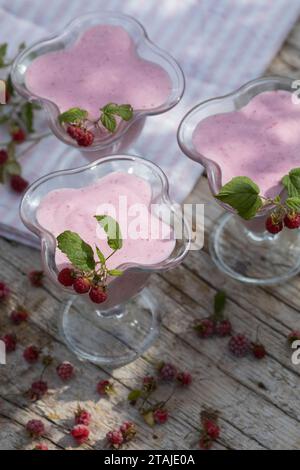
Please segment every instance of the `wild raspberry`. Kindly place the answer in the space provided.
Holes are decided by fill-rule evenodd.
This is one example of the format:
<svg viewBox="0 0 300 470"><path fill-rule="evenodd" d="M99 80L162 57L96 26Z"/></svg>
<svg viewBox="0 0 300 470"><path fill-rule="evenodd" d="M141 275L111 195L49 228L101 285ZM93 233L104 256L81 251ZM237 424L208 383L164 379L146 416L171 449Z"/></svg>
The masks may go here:
<svg viewBox="0 0 300 470"><path fill-rule="evenodd" d="M83 294L89 292L91 285L90 281L86 278L80 278L76 279L73 285L73 289L79 294Z"/></svg>
<svg viewBox="0 0 300 470"><path fill-rule="evenodd" d="M114 391L114 387L112 383L108 380L101 380L97 385L97 390L100 395L108 395L113 393Z"/></svg>
<svg viewBox="0 0 300 470"><path fill-rule="evenodd" d="M26 189L28 186L29 182L22 177L23 176L17 175L11 175L10 180L10 185L13 190L18 193L23 193Z"/></svg>
<svg viewBox="0 0 300 470"><path fill-rule="evenodd" d="M241 334L232 337L229 342L228 345L230 352L235 356L240 358L246 356L250 350L250 342L246 336Z"/></svg>
<svg viewBox="0 0 300 470"><path fill-rule="evenodd" d="M215 326L215 332L218 336L223 337L229 336L231 334L232 330L232 325L230 321L228 320L224 320L217 322Z"/></svg>
<svg viewBox="0 0 300 470"><path fill-rule="evenodd" d="M72 436L78 445L80 445L84 443L88 440L90 433L89 429L86 426L82 425L78 424L80 425L76 425L72 428L71 433Z"/></svg>
<svg viewBox="0 0 300 470"><path fill-rule="evenodd" d="M276 234L280 232L283 228L283 223L280 219L279 221L274 220L272 216L270 216L266 219L265 226L267 231L272 234Z"/></svg>
<svg viewBox="0 0 300 470"><path fill-rule="evenodd" d="M29 315L28 311L21 307L18 307L18 308L12 311L10 315L10 319L13 324L18 325L28 320Z"/></svg>
<svg viewBox="0 0 300 470"><path fill-rule="evenodd" d="M171 381L175 379L177 375L177 370L175 366L173 364L169 363L162 363L159 367L159 375L162 380L167 381Z"/></svg>
<svg viewBox="0 0 300 470"><path fill-rule="evenodd" d="M14 127L11 131L11 136L13 141L19 144L24 142L26 138L26 135L22 128L16 127Z"/></svg>
<svg viewBox="0 0 300 470"><path fill-rule="evenodd" d="M0 301L8 298L10 294L10 290L7 285L4 282L0 282Z"/></svg>
<svg viewBox="0 0 300 470"><path fill-rule="evenodd" d="M27 422L26 427L27 432L29 433L31 437L38 437L42 436L45 432L45 427L42 421L34 419Z"/></svg>
<svg viewBox="0 0 300 470"><path fill-rule="evenodd" d="M1 151L0 149L0 165L1 165L5 164L8 159L8 155L7 151L2 149Z"/></svg>
<svg viewBox="0 0 300 470"><path fill-rule="evenodd" d="M207 420L203 422L205 431L209 437L213 440L215 440L219 438L220 434L220 429L218 425L213 421L209 420Z"/></svg>
<svg viewBox="0 0 300 470"><path fill-rule="evenodd" d="M183 386L189 386L192 382L192 375L188 372L179 372L176 378L179 383Z"/></svg>
<svg viewBox="0 0 300 470"><path fill-rule="evenodd" d="M200 449L205 450L207 450L211 449L212 445L213 445L213 441L208 435L204 434L201 438L199 442L199 445Z"/></svg>
<svg viewBox="0 0 300 470"><path fill-rule="evenodd" d="M153 416L154 420L157 424L164 424L168 419L169 415L167 410L166 409L158 408L153 412Z"/></svg>
<svg viewBox="0 0 300 470"><path fill-rule="evenodd" d="M79 406L77 410L75 413L75 423L76 425L80 425L89 426L92 418L90 413L87 410L81 409Z"/></svg>
<svg viewBox="0 0 300 470"><path fill-rule="evenodd" d="M152 376L148 376L150 375L143 377L143 389L147 392L154 391L157 387L157 383L156 379Z"/></svg>
<svg viewBox="0 0 300 470"><path fill-rule="evenodd" d="M259 360L264 358L266 355L266 350L264 346L262 344L258 343L253 343L251 346L251 351L255 358Z"/></svg>
<svg viewBox="0 0 300 470"><path fill-rule="evenodd" d="M293 214L287 214L284 218L284 224L287 228L291 229L295 229L300 227L300 213L295 213Z"/></svg>
<svg viewBox="0 0 300 470"><path fill-rule="evenodd" d="M65 268L61 270L58 275L58 281L63 285L67 287L69 287L73 285L75 281L76 278L74 270L73 270L69 268Z"/></svg>
<svg viewBox="0 0 300 470"><path fill-rule="evenodd" d="M49 449L47 445L43 443L38 443L34 448L34 450L43 451L48 451Z"/></svg>
<svg viewBox="0 0 300 470"><path fill-rule="evenodd" d="M31 387L28 392L29 398L32 400L38 400L42 398L48 391L48 386L47 382L40 380L37 381L32 383Z"/></svg>
<svg viewBox="0 0 300 470"><path fill-rule="evenodd" d="M16 335L12 334L6 334L1 338L4 343L5 343L6 349L6 353L10 353L15 351L16 349L17 340Z"/></svg>
<svg viewBox="0 0 300 470"><path fill-rule="evenodd" d="M56 369L57 373L61 380L66 381L70 380L73 377L74 373L74 366L69 362L66 361L58 365Z"/></svg>
<svg viewBox="0 0 300 470"><path fill-rule="evenodd" d="M76 126L71 125L67 127L67 132L70 136L72 138L77 141L78 145L86 147L92 145L92 144L94 140L94 134L90 131L86 129Z"/></svg>
<svg viewBox="0 0 300 470"><path fill-rule="evenodd" d="M298 330L294 330L290 332L287 339L288 341L288 343L291 347L293 343L293 342L299 340L300 340L300 331Z"/></svg>
<svg viewBox="0 0 300 470"><path fill-rule="evenodd" d="M211 319L207 318L205 318L196 323L195 327L194 328L195 330L201 338L207 338L213 336L214 332L214 323Z"/></svg>
<svg viewBox="0 0 300 470"><path fill-rule="evenodd" d="M35 270L36 271L31 271L28 275L28 277L33 287L41 287L43 286L44 272Z"/></svg>
<svg viewBox="0 0 300 470"><path fill-rule="evenodd" d="M136 427L134 423L130 422L124 422L120 427L120 431L122 434L123 438L125 442L128 442L132 440L136 434Z"/></svg>
<svg viewBox="0 0 300 470"><path fill-rule="evenodd" d="M108 442L112 447L116 449L120 448L124 441L123 435L122 435L121 431L117 430L113 431L109 431L106 436Z"/></svg>
<svg viewBox="0 0 300 470"><path fill-rule="evenodd" d="M89 296L92 301L93 302L99 304L105 302L107 299L107 293L100 287L92 287L89 293Z"/></svg>
<svg viewBox="0 0 300 470"><path fill-rule="evenodd" d="M29 363L32 364L37 362L39 358L40 352L40 351L36 346L32 345L31 345L24 350L23 355L24 359Z"/></svg>

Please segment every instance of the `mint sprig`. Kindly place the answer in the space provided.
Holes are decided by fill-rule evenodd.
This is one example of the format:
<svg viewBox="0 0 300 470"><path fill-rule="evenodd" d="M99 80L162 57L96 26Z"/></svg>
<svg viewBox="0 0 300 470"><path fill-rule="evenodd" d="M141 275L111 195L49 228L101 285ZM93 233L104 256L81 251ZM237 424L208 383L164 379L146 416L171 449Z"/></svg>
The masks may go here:
<svg viewBox="0 0 300 470"><path fill-rule="evenodd" d="M58 118L60 124L66 123L79 124L83 121L87 119L89 113L85 110L80 108L74 107L60 114Z"/></svg>
<svg viewBox="0 0 300 470"><path fill-rule="evenodd" d="M96 264L94 258L94 253L92 247L81 239L81 238L77 233L70 231L65 231L57 237L58 247L68 258L74 267L84 272L88 272L94 270Z"/></svg>
<svg viewBox="0 0 300 470"><path fill-rule="evenodd" d="M285 175L282 179L282 183L285 188L287 191L289 196L292 197L300 197L300 168L295 168L290 171L288 175Z"/></svg>
<svg viewBox="0 0 300 470"><path fill-rule="evenodd" d="M99 222L101 226L105 231L107 235L108 239L108 245L114 250L118 250L122 248L122 240L120 228L118 222L108 215L96 215L95 217L98 222Z"/></svg>

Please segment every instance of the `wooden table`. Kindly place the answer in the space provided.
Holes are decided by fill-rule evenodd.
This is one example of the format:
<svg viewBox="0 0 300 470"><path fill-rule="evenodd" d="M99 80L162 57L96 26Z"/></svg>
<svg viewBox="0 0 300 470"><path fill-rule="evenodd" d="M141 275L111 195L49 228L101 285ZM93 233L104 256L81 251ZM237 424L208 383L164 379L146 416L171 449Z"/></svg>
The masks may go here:
<svg viewBox="0 0 300 470"><path fill-rule="evenodd" d="M207 235L204 250L191 252L179 269L151 277L150 289L161 304L162 323L160 338L148 352L132 364L110 371L88 363L81 363L69 352L58 336L57 321L60 302L58 293L48 281L42 289L29 289L26 273L31 269L40 267L39 252L0 238L1 279L13 285L14 294L8 303L1 306L1 332L16 331L18 339L17 351L9 355L7 366L0 366L0 449L31 449L34 445L25 433L26 421L34 418L43 419L49 433L44 440L51 449L73 448L74 444L69 435L73 414L78 402L90 410L93 416L90 442L83 449L101 449L105 447L105 436L108 431L119 426L125 420L132 420L138 425L138 436L129 445L129 449L196 449L199 436L199 414L204 405L220 410L221 437L214 445L214 449L296 449L300 447L300 367L291 364L291 352L286 345L286 337L291 329L300 328L300 284L298 276L283 285L271 288L246 286L224 276L213 264L207 252ZM127 403L128 392L137 386L144 375L153 371L153 362L162 359L176 363L180 368L191 370L194 380L190 389L179 391L169 403L170 419L166 424L152 429L145 424L134 407ZM267 358L259 362L249 357L241 360L232 358L227 351L227 339L200 340L191 327L194 320L209 315L212 311L214 295L219 288L225 289L228 296L227 312L237 332L244 332L253 337L257 328L268 352ZM64 386L58 378L53 365L47 370L46 376L51 392L41 400L31 403L24 394L41 372L42 365L28 366L22 358L23 349L30 344L36 344L53 355L56 362L70 360L77 368L76 378ZM299 77L300 65L300 22L298 22L281 50L272 63L268 72ZM206 231L222 211L211 199L205 178L203 177L187 201L206 202ZM7 316L18 302L23 302L26 292L28 297L26 305L32 312L28 324L12 328ZM109 399L99 397L96 391L97 381L107 377L114 381L118 393ZM161 394L167 394L167 388L163 388Z"/></svg>

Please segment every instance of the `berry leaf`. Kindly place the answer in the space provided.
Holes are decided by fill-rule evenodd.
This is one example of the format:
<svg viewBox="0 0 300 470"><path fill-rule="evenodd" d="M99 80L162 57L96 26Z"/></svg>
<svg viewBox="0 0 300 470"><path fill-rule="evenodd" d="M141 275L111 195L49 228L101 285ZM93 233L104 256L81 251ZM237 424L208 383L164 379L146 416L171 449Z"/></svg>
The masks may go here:
<svg viewBox="0 0 300 470"><path fill-rule="evenodd" d="M247 220L254 217L263 204L261 197L259 196L260 190L258 186L248 177L235 177L221 188L220 192L214 197L229 205L235 209L241 217Z"/></svg>
<svg viewBox="0 0 300 470"><path fill-rule="evenodd" d="M128 395L128 401L133 402L137 401L141 396L142 395L142 391L139 389L135 389L131 391Z"/></svg>
<svg viewBox="0 0 300 470"><path fill-rule="evenodd" d="M104 254L102 253L100 249L96 246L96 252L98 256L99 260L101 264L101 265L105 265L106 261Z"/></svg>
<svg viewBox="0 0 300 470"><path fill-rule="evenodd" d="M73 266L79 269L84 272L88 272L95 269L95 265L94 254L92 247L81 239L77 233L69 231L65 231L57 237L58 244L58 248L66 255Z"/></svg>
<svg viewBox="0 0 300 470"><path fill-rule="evenodd" d="M80 108L71 108L63 113L60 114L58 118L60 123L60 124L65 123L77 123L81 121L86 119L88 115L87 111Z"/></svg>
<svg viewBox="0 0 300 470"><path fill-rule="evenodd" d="M113 276L117 277L122 275L123 273L123 271L122 270L114 269L112 270L108 270L108 274L111 276Z"/></svg>
<svg viewBox="0 0 300 470"><path fill-rule="evenodd" d="M95 217L98 222L99 222L101 226L105 231L107 235L108 239L108 245L109 245L111 249L116 250L121 249L123 244L122 239L121 230L120 232L120 227L117 221L110 216L108 215L96 215Z"/></svg>
<svg viewBox="0 0 300 470"><path fill-rule="evenodd" d="M226 294L224 291L220 291L216 293L214 299L214 313L216 314L220 314L224 310L226 302Z"/></svg>
<svg viewBox="0 0 300 470"><path fill-rule="evenodd" d="M0 44L0 68L4 67L6 66L5 59L7 51L7 43L4 43Z"/></svg>
<svg viewBox="0 0 300 470"><path fill-rule="evenodd" d="M26 102L26 103L22 105L20 113L20 117L25 125L26 128L28 133L30 133L34 132L33 125L33 121L34 117L32 104L30 102Z"/></svg>
<svg viewBox="0 0 300 470"><path fill-rule="evenodd" d="M117 126L117 122L114 116L111 114L104 112L103 112L100 118L101 122L106 129L110 132L112 133L115 132Z"/></svg>
<svg viewBox="0 0 300 470"><path fill-rule="evenodd" d="M123 120L128 121L132 118L133 114L133 109L131 105L127 104L122 104L124 105L120 105L115 113L116 114L122 118Z"/></svg>
<svg viewBox="0 0 300 470"><path fill-rule="evenodd" d="M294 211L299 212L300 210L300 197L299 197L293 196L295 197L290 197L286 199L285 203L288 207Z"/></svg>
<svg viewBox="0 0 300 470"><path fill-rule="evenodd" d="M287 191L289 196L292 197L299 196L300 198L300 168L295 168L290 171L288 175L285 175L282 179L282 183L285 188Z"/></svg>

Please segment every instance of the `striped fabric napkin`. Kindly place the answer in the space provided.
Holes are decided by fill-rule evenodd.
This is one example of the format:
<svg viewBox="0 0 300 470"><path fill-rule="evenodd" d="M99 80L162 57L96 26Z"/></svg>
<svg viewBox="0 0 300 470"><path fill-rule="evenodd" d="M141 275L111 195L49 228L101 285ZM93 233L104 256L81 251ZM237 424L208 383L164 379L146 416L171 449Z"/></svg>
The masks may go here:
<svg viewBox="0 0 300 470"><path fill-rule="evenodd" d="M1 0L0 15L1 24L0 33L0 42L9 42L11 55L13 54L18 44L23 41L28 45L61 28L77 15L98 9L120 11L132 15L142 22L152 40L173 55L182 66L186 79L186 93L181 103L168 113L157 117L149 118L142 134L136 143L133 153L138 153L158 163L168 175L174 198L181 202L189 193L202 172L201 166L191 161L180 152L176 140L176 130L183 115L190 107L202 100L231 91L246 81L261 75L279 48L300 13L300 0L289 0L288 9L286 0L187 0L183 1L167 0L71 0ZM21 159L25 177L31 181L54 170L80 166L85 162L76 149L69 149L55 138L51 137L40 143L32 152ZM18 214L19 198L6 188L0 187L0 234L27 244L37 244L35 237L24 228Z"/></svg>

